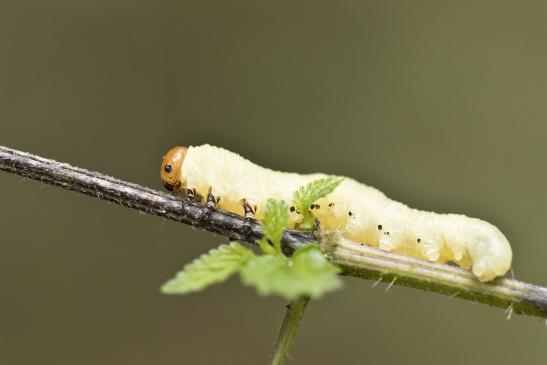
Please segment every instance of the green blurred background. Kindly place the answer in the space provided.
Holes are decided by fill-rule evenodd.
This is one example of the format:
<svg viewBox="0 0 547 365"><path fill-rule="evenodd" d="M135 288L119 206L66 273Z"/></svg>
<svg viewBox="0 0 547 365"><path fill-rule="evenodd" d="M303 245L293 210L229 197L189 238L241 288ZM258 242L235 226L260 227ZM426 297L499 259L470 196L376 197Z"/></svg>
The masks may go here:
<svg viewBox="0 0 547 365"><path fill-rule="evenodd" d="M159 165L162 154L173 145L215 144L238 152L267 167L298 172L326 172L351 176L385 191L389 196L418 208L478 216L499 226L513 244L516 278L547 286L547 6L545 1L305 1L269 2L235 1L0 1L0 143L160 189ZM191 259L224 241L212 234L5 173L0 173L0 364L266 364L286 302L277 298L262 298L235 280L193 296L170 297L160 294L159 286ZM345 278L346 288L311 304L291 355L294 364L518 364L545 364L547 360L547 329L540 319L515 316L507 322L503 310L400 287L371 286L369 281Z"/></svg>

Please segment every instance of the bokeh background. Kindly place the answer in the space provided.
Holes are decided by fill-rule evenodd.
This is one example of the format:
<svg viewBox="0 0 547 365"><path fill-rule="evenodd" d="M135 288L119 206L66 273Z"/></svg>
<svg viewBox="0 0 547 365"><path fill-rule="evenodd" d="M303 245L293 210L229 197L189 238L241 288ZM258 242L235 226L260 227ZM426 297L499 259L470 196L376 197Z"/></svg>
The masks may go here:
<svg viewBox="0 0 547 365"><path fill-rule="evenodd" d="M160 189L159 164L164 151L175 145L215 144L237 152L267 167L298 172L325 172L351 176L385 191L389 196L419 208L481 217L499 226L513 244L516 278L547 286L547 10L546 1L290 1L268 2L236 1L40 1L0 0L0 144L45 156ZM262 298L235 279L196 295L170 297L160 294L159 286L194 257L225 241L219 236L2 172L0 176L0 364L266 364L286 303L280 298ZM502 310L395 286L385 294L383 284L371 289L372 282L347 278L344 289L310 304L291 356L293 364L462 364L545 364L547 360L547 329L540 319L514 316L509 321Z"/></svg>

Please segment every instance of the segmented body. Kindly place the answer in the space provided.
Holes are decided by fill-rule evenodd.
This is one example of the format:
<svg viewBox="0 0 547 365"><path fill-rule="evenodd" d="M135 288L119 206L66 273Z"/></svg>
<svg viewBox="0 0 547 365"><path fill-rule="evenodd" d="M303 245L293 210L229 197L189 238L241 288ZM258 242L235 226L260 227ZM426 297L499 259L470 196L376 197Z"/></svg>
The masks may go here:
<svg viewBox="0 0 547 365"><path fill-rule="evenodd" d="M436 262L453 262L472 271L482 282L504 274L510 268L512 256L510 245L502 233L494 226L484 221L458 214L439 214L410 208L402 203L391 200L378 190L349 178L344 178L343 182L332 193L316 202L311 209L323 229L341 231L346 238L383 249L410 255ZM261 167L230 151L209 145L185 148L180 168L170 175L169 186L185 187L205 196L210 192L219 199L218 208L244 216L243 200L254 208L256 218L260 220L268 198L284 200L290 205L293 193L300 187L308 183L329 176L324 174L301 174L281 172ZM294 226L302 219L302 215L291 208L290 225ZM169 153L164 159L164 166L170 162ZM162 177L167 181L167 176L163 170Z"/></svg>

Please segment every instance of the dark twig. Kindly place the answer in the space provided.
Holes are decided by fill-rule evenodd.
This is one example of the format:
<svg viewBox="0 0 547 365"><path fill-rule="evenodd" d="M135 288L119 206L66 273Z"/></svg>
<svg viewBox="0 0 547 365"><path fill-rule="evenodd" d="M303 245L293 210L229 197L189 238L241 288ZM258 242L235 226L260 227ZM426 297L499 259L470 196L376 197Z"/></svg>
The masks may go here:
<svg viewBox="0 0 547 365"><path fill-rule="evenodd" d="M254 220L248 221L243 217L226 212L213 209L210 214L207 207L186 199L121 180L96 172L90 171L27 153L0 146L0 169L49 184L61 187L148 213L160 216L225 236L229 239L254 243L261 239L262 233L260 225ZM308 242L314 239L310 235L297 231L287 231L283 238L286 245L292 244L296 247L303 242ZM209 214L207 220L201 218Z"/></svg>
<svg viewBox="0 0 547 365"><path fill-rule="evenodd" d="M346 275L370 279L376 279L398 285L403 285L504 308L513 312L547 318L547 288L541 287L511 279L500 278L491 283L479 283L468 271L449 265L432 263L407 256L392 253L354 243L333 235L328 235L323 239L322 247L334 263L343 267ZM170 219L219 234L233 240L255 243L262 237L261 226L255 221L230 213L213 209L205 220L201 218L208 213L207 206L189 202L185 199L110 177L97 172L93 172L27 153L0 146L0 169L9 172L122 205L128 207ZM316 241L312 234L293 230L286 230L283 236L284 249L287 254L304 243Z"/></svg>

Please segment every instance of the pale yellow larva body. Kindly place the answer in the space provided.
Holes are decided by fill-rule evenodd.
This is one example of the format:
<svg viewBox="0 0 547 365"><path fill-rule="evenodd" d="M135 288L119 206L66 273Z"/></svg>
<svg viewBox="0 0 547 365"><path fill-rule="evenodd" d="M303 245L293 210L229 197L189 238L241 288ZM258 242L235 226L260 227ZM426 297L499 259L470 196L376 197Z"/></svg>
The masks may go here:
<svg viewBox="0 0 547 365"><path fill-rule="evenodd" d="M454 214L441 214L413 209L401 203L391 200L378 190L349 178L344 178L343 182L328 196L316 202L319 207L312 210L324 230L340 230L343 236L354 241L392 251L410 255L436 262L454 262L463 267L468 268L482 281L488 281L507 272L511 265L512 253L508 241L496 227L482 220ZM255 216L260 220L268 198L279 199L291 204L293 193L300 187L312 181L327 177L323 174L311 174L305 175L281 172L261 167L228 150L208 145L187 148L178 178L181 185L204 196L211 190L214 196L220 197L218 208L243 215L243 200L256 209ZM301 217L297 212L291 212L290 226L294 227Z"/></svg>

